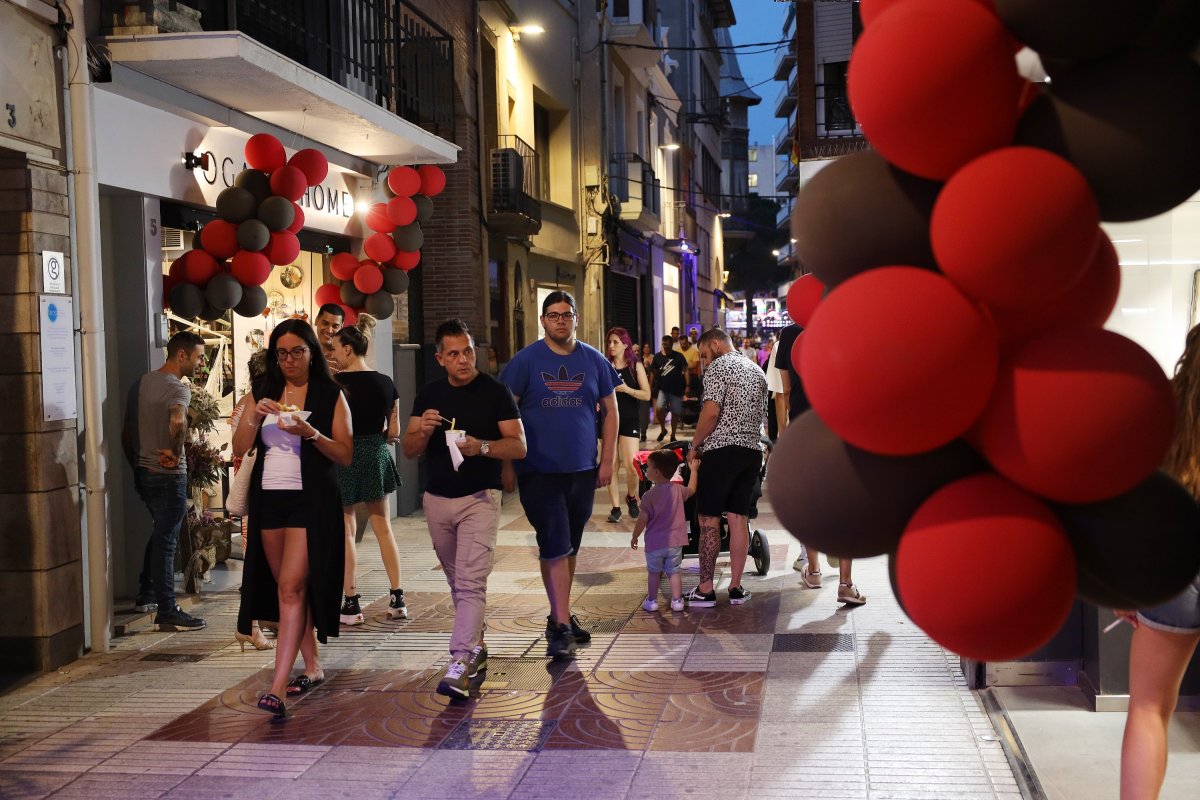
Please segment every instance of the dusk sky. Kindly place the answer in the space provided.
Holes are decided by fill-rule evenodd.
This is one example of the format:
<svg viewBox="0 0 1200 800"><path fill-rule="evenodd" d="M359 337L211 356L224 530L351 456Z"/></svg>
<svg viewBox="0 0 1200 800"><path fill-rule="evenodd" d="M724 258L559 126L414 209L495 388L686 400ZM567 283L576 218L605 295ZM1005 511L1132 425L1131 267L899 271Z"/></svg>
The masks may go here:
<svg viewBox="0 0 1200 800"><path fill-rule="evenodd" d="M771 137L782 127L783 121L773 116L778 94L784 83L771 80L779 50L768 48L745 48L738 51L738 60L746 81L763 100L759 105L750 109L750 141L769 143ZM737 24L730 30L735 46L747 43L779 41L783 38L782 29L789 4L773 0L732 0Z"/></svg>

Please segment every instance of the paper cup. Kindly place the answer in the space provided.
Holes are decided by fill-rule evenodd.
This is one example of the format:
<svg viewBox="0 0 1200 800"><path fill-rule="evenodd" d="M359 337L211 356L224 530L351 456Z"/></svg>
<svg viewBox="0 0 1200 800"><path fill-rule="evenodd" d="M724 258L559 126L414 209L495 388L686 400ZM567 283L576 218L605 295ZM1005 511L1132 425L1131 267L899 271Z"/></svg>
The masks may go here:
<svg viewBox="0 0 1200 800"><path fill-rule="evenodd" d="M452 442L459 442L465 439L467 434L464 430L448 430L444 432L447 446L448 448Z"/></svg>

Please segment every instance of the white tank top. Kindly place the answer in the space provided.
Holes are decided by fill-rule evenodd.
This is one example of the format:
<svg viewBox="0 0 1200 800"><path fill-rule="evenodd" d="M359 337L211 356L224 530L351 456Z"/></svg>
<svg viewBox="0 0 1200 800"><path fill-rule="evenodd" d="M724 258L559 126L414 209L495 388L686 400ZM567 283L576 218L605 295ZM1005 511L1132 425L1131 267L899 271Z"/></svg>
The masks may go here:
<svg viewBox="0 0 1200 800"><path fill-rule="evenodd" d="M278 427L278 416L269 415L262 428L262 439L265 451L262 488L266 490L303 490L300 456L301 439L298 435L288 434Z"/></svg>

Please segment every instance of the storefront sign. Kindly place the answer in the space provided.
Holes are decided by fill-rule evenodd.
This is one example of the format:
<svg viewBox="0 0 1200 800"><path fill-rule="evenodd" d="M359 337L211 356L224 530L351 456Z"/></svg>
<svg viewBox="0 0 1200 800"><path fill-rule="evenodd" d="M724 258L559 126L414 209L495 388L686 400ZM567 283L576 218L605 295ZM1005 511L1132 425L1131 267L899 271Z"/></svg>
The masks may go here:
<svg viewBox="0 0 1200 800"><path fill-rule="evenodd" d="M67 297L40 295L40 344L43 421L55 421L76 418L76 370L73 329L73 313L72 300Z"/></svg>
<svg viewBox="0 0 1200 800"><path fill-rule="evenodd" d="M43 280L43 290L48 293L66 294L66 289L64 253L49 251L43 251L42 256Z"/></svg>

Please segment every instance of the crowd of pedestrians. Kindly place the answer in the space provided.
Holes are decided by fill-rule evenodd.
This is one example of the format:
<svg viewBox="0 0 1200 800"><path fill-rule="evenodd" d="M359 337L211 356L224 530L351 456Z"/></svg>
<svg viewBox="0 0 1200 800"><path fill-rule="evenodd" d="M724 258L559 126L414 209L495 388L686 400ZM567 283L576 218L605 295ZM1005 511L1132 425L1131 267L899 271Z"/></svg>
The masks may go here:
<svg viewBox="0 0 1200 800"><path fill-rule="evenodd" d="M789 332L761 348L716 329L664 335L658 350L636 345L624 327L607 331L604 353L577 339L578 310L573 295L558 290L545 297L540 314L545 336L514 355L498 379L478 371L474 335L460 319L446 320L435 332L436 359L446 375L419 388L403 435L399 394L393 381L369 366L373 320L367 315L346 327L341 306L323 305L311 326L299 318L281 321L251 365L251 390L236 403L232 417L234 465L248 487L243 523L245 559L236 639L277 653L274 677L258 706L275 715L285 715L287 700L324 682L318 646L344 626L364 623L363 600L355 585L359 511L366 511L390 583L388 618L407 618L398 551L387 503L400 481L389 445L401 444L405 458L425 457L427 477L422 503L430 540L449 585L455 616L447 668L436 690L453 698L467 697L487 661L485 608L504 491L516 491L535 535L547 603L546 656L564 660L592 638L570 607L576 564L598 489L608 488L612 509L607 522L633 519L632 548L643 541L649 581L643 610L656 613L662 575L668 579L670 611L716 606L715 570L724 526L729 529L730 605L749 603L752 593L741 583L749 545L749 519L762 488L769 394L775 392L778 429L808 406L787 352L796 340ZM204 362L204 341L195 333L181 333L170 339L165 366L140 379L128 396L125 444L138 489L155 519L136 604L166 630L190 630L205 626L174 603L173 552L187 507L185 449L190 378ZM685 597L680 570L693 506L698 529L699 584ZM802 587L820 587L819 556L810 549L798 564ZM849 580L850 561L843 561L840 601L865 602ZM659 423L658 444L670 436L670 446L645 454L651 417ZM274 643L263 636L263 626L277 632ZM297 655L305 668L293 678Z"/></svg>

